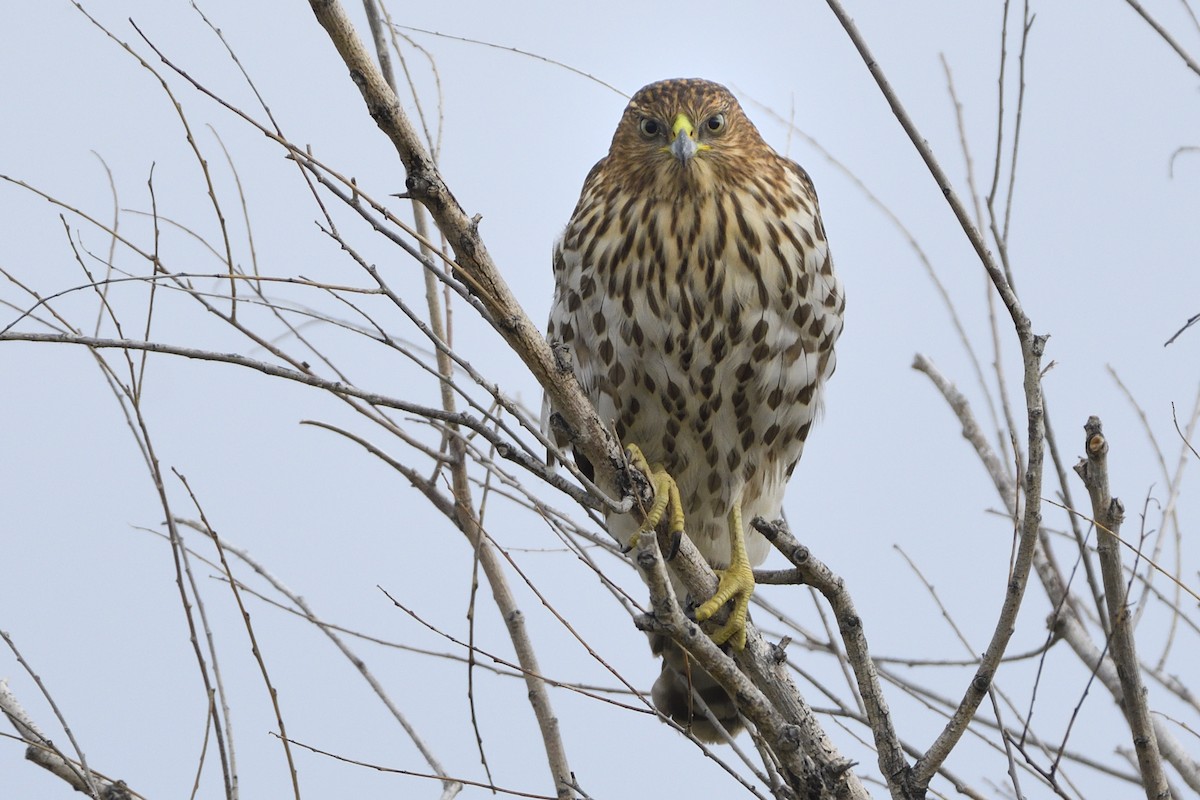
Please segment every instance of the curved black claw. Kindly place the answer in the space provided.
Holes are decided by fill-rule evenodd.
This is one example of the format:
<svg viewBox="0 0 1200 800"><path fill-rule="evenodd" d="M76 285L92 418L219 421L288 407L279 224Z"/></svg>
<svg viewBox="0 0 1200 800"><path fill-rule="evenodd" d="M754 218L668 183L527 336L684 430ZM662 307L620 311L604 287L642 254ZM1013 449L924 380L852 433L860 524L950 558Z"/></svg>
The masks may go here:
<svg viewBox="0 0 1200 800"><path fill-rule="evenodd" d="M668 539L664 548L664 558L666 562L672 561L679 551L681 546L683 531L669 531L664 534ZM660 547L663 547L663 542L660 538Z"/></svg>

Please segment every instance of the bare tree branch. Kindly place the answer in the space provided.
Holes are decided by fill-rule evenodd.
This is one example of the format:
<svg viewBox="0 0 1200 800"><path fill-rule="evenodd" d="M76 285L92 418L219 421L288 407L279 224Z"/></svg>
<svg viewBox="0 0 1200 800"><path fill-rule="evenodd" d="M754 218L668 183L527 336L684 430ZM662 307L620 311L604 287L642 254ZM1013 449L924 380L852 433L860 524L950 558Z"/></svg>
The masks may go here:
<svg viewBox="0 0 1200 800"><path fill-rule="evenodd" d="M1183 60L1189 69L1200 76L1200 63L1187 53L1171 34L1154 18L1149 13L1138 0L1126 0L1126 2Z"/></svg>
<svg viewBox="0 0 1200 800"><path fill-rule="evenodd" d="M406 184L409 194L423 203L454 251L456 269L491 313L499 332L532 372L572 431L572 443L595 466L599 485L617 496L625 463L622 447L604 427L574 379L568 366L557 361L539 328L529 320L502 277L478 233L477 222L468 217L447 186L391 90L356 33L338 0L310 0L310 5L350 71L350 76L362 94L369 113L395 146L407 172Z"/></svg>
<svg viewBox="0 0 1200 800"><path fill-rule="evenodd" d="M78 761L70 759L56 747L27 713L8 686L7 680L0 678L0 713L4 714L16 730L20 738L27 743L26 758L42 767L64 781L75 790L101 800L126 800L134 795L128 790L123 781L114 781L105 778L89 768L68 727L63 726L79 757ZM24 661L8 634L0 630L0 635L14 652L23 665ZM60 713L38 678L34 675L44 695L48 698L57 717L63 721Z"/></svg>
<svg viewBox="0 0 1200 800"><path fill-rule="evenodd" d="M1129 610L1126 605L1125 577L1121 565L1119 530L1124 517L1123 503L1110 495L1107 468L1108 443L1098 417L1091 416L1086 423L1085 457L1075 468L1088 490L1098 531L1098 551L1111 629L1111 652L1121 684L1123 696L1122 708L1129 722L1143 784L1148 800L1171 797L1146 698L1146 688L1141 679L1141 671L1138 663Z"/></svg>
<svg viewBox="0 0 1200 800"><path fill-rule="evenodd" d="M1027 499L1020 523L1020 542L999 618L974 680L969 684L959 708L927 753L914 767L917 785L925 787L962 735L988 690L1013 632L1034 558L1041 518L1040 507L1042 484L1044 441L1044 410L1042 405L1040 365L1047 337L1033 334L1030 322L1004 272L996 263L930 148L903 107L860 33L838 0L826 0L854 44L901 125L918 151L953 211L1011 316L1021 348L1028 429L1027 453L1028 461L1023 488Z"/></svg>
<svg viewBox="0 0 1200 800"><path fill-rule="evenodd" d="M752 523L799 571L802 582L819 590L832 607L846 650L846 656L857 680L857 688L866 710L879 758L879 767L894 798L906 798L920 795L910 784L912 770L893 726L891 717L866 640L863 621L858 614L843 580L817 559L792 535L783 521L770 522L756 517Z"/></svg>

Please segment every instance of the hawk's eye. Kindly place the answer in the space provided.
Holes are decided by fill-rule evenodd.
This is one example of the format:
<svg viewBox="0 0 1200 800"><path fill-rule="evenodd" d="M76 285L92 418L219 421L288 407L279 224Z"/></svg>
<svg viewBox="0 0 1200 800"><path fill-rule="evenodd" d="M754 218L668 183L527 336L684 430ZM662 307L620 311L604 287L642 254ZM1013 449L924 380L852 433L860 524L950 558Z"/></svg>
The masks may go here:
<svg viewBox="0 0 1200 800"><path fill-rule="evenodd" d="M662 131L662 127L658 121L650 118L641 118L639 125L639 132L646 138L654 138Z"/></svg>
<svg viewBox="0 0 1200 800"><path fill-rule="evenodd" d="M721 132L725 127L726 122L724 114L716 114L708 119L704 124L708 131L714 133Z"/></svg>

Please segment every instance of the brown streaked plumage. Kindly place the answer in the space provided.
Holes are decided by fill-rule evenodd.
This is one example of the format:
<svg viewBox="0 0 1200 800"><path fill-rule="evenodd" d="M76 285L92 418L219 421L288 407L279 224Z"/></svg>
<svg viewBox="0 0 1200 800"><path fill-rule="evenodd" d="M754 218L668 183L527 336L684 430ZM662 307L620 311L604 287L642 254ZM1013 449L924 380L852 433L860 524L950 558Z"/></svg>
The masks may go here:
<svg viewBox="0 0 1200 800"><path fill-rule="evenodd" d="M824 382L835 369L834 344L842 328L844 295L833 269L812 183L803 168L773 152L727 89L709 81L686 79L654 83L634 94L617 128L609 152L588 174L580 199L554 254L555 295L548 336L571 347L576 376L604 422L612 424L623 443L638 445L651 465L661 465L678 485L688 535L713 566L725 570L717 597L696 611L701 620L732 601L735 619L712 634L715 640L744 646L744 614L753 585L749 567L763 562L769 548L763 537L745 526L755 516L778 518L785 488L819 408ZM736 727L737 714L731 700L677 648L665 646L663 671L654 688L656 705L686 725L693 711L689 687L696 689L728 727ZM613 536L627 543L639 528L630 514L607 519ZM708 739L718 733L701 719L693 730Z"/></svg>

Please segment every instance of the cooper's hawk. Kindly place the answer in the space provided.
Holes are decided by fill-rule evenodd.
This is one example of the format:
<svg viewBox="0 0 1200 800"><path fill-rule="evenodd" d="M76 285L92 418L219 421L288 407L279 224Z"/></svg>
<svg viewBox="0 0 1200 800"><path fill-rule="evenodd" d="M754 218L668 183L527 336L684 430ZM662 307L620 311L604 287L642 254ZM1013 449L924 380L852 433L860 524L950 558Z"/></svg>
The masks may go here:
<svg viewBox="0 0 1200 800"><path fill-rule="evenodd" d="M725 87L700 79L677 79L647 85L633 96L615 132L609 152L588 174L579 201L554 254L555 294L548 335L571 349L576 377L599 413L631 451L676 481L688 535L721 576L718 592L695 611L701 622L732 602L730 621L712 633L714 641L744 648L746 611L754 585L751 568L766 559L768 542L745 524L756 515L778 519L784 492L820 405L823 384L835 369L834 344L843 326L844 295L834 272L811 180L801 167L772 150ZM692 720L692 689L697 690L729 728L736 726L737 712L719 686L674 646L663 643L665 665L653 692L657 706L685 724ZM640 529L633 515L612 515L607 522L615 538L627 544ZM694 732L711 739L717 732L700 718Z"/></svg>

